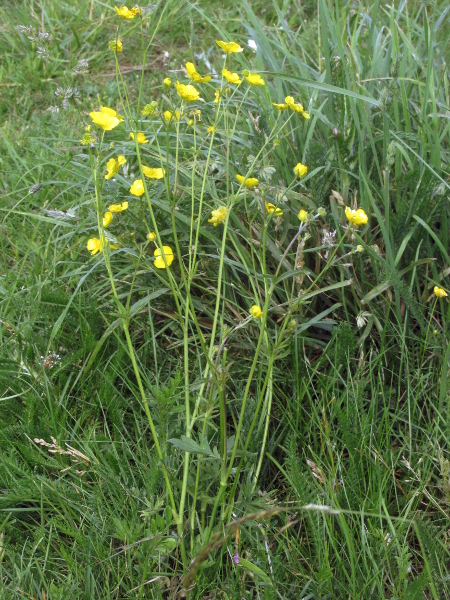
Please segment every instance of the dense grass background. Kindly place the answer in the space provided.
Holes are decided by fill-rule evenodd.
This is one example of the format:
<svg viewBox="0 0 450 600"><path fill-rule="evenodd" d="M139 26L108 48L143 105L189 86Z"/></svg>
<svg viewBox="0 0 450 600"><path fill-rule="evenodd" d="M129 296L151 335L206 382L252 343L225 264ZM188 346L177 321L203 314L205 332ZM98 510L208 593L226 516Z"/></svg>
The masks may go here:
<svg viewBox="0 0 450 600"><path fill-rule="evenodd" d="M0 8L1 97L0 180L1 191L0 368L0 598L70 599L75 598L169 598L183 592L193 598L450 598L450 481L449 302L432 297L434 284L449 290L449 163L448 10L444 3L338 3L246 2L169 2L149 57L143 91L146 101L162 97L162 77L178 73L186 60L194 59L202 73L222 67L213 40L233 38L244 46L254 69L267 72L268 90L249 102L232 151L234 165L243 167L261 149L276 117L270 104L293 92L313 116L309 123L296 122L265 155L259 171L282 190L291 179L292 162L303 159L315 175L288 197L312 211L325 206L326 217L311 229L312 240L303 253L307 282L324 267L326 231L342 236L343 206L357 200L371 218L360 239L345 240L335 267L327 272L320 286L337 286L305 303L274 368L267 443L256 489L253 484L269 404L264 404L238 484L231 522L217 520L210 539L204 533L218 487L218 462L202 458L201 492L187 544L191 569L182 564L175 527L126 346L111 301L106 274L84 248L93 231L92 182L85 150L79 144L89 112L100 103L119 107L113 56L107 48L118 27L112 2L27 1ZM135 280L131 334L175 489L181 487L182 453L166 441L184 432L182 337L165 284L141 270ZM254 345L255 330L242 329L231 345L230 419L236 418ZM206 336L212 320L216 266L212 239L201 239L202 271L194 287ZM139 87L141 58L138 30L130 23L120 68L132 93ZM249 284L231 264L226 276L239 287L239 294L228 288L222 326L235 326L246 310L238 295L249 297ZM144 212L128 211L119 236L123 245L137 249L148 233ZM293 209L267 241L272 264L293 235ZM243 432L245 438L267 367L267 355L258 366ZM120 293L126 294L136 265L118 258L116 275ZM208 203L223 179L220 145L214 157ZM247 217L232 221L233 237L246 256ZM21 26L50 33L52 42L32 42ZM270 339L277 337L277 306L266 326ZM108 193L117 198L127 186L119 177ZM200 348L193 343L192 374L202 359ZM187 151L179 159L188 173L191 160ZM363 254L348 255L358 242L365 246ZM211 447L219 445L214 429L208 431ZM257 43L256 54L246 48L249 37ZM87 72L77 72L81 60L89 60ZM180 195L180 212L191 202ZM44 59L36 52L41 44L49 56ZM280 299L285 291L282 282L275 292ZM113 135L118 148L130 149ZM193 393L202 382L192 378ZM189 498L196 481L189 479ZM151 9L155 19L163 6ZM238 550L241 563L231 560Z"/></svg>

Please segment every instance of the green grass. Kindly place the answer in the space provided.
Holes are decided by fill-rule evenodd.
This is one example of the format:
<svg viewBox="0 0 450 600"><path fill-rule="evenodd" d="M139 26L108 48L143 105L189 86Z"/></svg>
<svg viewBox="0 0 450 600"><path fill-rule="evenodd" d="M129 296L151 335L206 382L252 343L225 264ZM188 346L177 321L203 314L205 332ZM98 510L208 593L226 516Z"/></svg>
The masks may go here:
<svg viewBox="0 0 450 600"><path fill-rule="evenodd" d="M448 42L445 3L368 4L265 2L167 2L153 8L144 31L149 47L143 79L140 21L119 22L124 51L118 58L122 76L117 84L114 54L107 48L119 25L112 2L26 1L0 8L0 115L1 261L0 282L0 599L175 598L441 599L450 597L450 480L449 301L432 295L435 284L449 291L449 137ZM156 99L164 111L179 98L161 84L165 76L188 82L180 67L192 59L201 73L219 73L211 83L200 84L202 123L165 126L159 117L140 118L136 108ZM214 40L237 40L246 50L227 59L233 70L263 72L265 88L238 87L230 103L222 96L214 141L205 133L218 114L213 100L223 62ZM97 129L95 149L79 145L89 116L100 104L116 108L127 119L103 139ZM100 235L97 221L111 202L130 201L107 232L122 248L90 258L86 240ZM132 198L127 190L139 176L141 163L166 168L165 180L149 181L143 199ZM156 270L146 234L153 230L177 255L170 269ZM362 207L370 218L366 226L347 230L344 206ZM272 108L290 94L311 113L311 120ZM125 154L128 168L104 183L105 158ZM248 173L260 179L259 190L242 193L235 184L235 173ZM298 231L298 209L305 208L311 219L281 263L281 258ZM225 223L216 228L206 221L220 204L229 206ZM264 202L281 203L282 218L266 218ZM128 131L145 131L151 143L136 148ZM297 161L308 165L308 177L296 181L292 170ZM40 30L51 34L51 43L30 41L20 25L34 38ZM247 319L254 302L263 308L262 320ZM65 104L56 89L78 88ZM78 62L88 59L88 73L75 72ZM49 52L45 61L36 53L40 44ZM257 43L255 55L246 45L249 38Z"/></svg>

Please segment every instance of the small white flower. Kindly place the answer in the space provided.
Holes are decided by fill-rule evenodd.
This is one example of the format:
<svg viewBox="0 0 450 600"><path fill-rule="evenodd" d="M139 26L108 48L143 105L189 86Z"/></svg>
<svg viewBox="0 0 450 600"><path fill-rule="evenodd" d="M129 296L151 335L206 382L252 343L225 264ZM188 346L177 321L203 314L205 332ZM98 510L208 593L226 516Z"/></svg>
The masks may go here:
<svg viewBox="0 0 450 600"><path fill-rule="evenodd" d="M256 52L257 48L257 45L255 41L251 39L248 40L248 45L252 50Z"/></svg>

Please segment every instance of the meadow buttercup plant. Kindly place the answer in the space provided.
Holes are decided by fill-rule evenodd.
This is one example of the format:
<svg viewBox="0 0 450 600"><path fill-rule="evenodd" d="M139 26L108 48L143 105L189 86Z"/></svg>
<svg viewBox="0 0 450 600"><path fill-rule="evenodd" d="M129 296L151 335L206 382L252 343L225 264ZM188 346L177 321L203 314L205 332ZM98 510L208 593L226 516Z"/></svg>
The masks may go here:
<svg viewBox="0 0 450 600"><path fill-rule="evenodd" d="M95 260L103 260L116 309L120 317L127 347L163 476L167 503L176 524L179 554L186 569L199 532L196 514L201 511L203 542L207 544L216 529L231 520L237 487L254 431L262 438L252 484L256 487L267 440L273 372L281 349L296 329L296 316L311 296L318 294L325 274L333 265L340 246L345 243L346 229L320 270L304 282L302 257L309 238L325 211L305 210L288 198L292 189L303 185L300 180L308 173L308 167L300 162L290 164L292 177L285 187L266 183L275 170L266 164L289 123L298 113L308 120L309 115L293 96L286 96L284 104L273 103L286 116L275 121L255 155L243 163L232 140L245 118L245 101L258 106L260 89L269 87L262 74L239 67L233 55L244 51L236 41L216 41L224 55L219 84L188 60L185 81L180 73L173 85L170 77L161 78L162 98L142 98L142 84L137 104L133 102L121 73L120 61L127 50L117 39L114 45L119 95L123 103L119 110L103 106L89 113L92 121L101 131L95 147L90 150L98 237L88 239L87 248ZM130 329L133 320L129 310L134 286L124 295L117 275L120 261L132 261L135 281L145 273L160 280L170 293L170 310L180 332L183 355L183 427L169 443L182 450L179 482L176 486L165 465L171 449L158 430L160 419L150 405L142 366L136 359L136 347ZM233 422L227 418L227 404L232 401L224 373L234 369L227 346L246 329L255 341L254 353L249 359L241 396L235 404ZM210 506L202 505L204 477L210 470L205 458L194 451L198 439L217 445L218 480L209 484L215 492ZM214 263L214 279L207 284L216 291L199 302L201 272L209 261ZM146 27L139 8L116 7L117 15L125 21L140 19L140 28ZM234 287L230 261L235 261L247 284L231 297L228 291ZM135 232L127 232L132 218L145 225L144 241L138 242ZM362 210L345 214L354 225L368 222ZM267 372L257 390L254 386L254 376L262 360ZM209 332L204 331L202 302L211 301L207 311L211 318ZM121 183L112 203L105 200L117 176ZM200 357L197 373L189 367L193 350ZM275 253L269 239L285 230ZM114 129L114 155L109 154L108 137ZM278 331L275 337L268 335L268 323ZM248 402L253 403L250 421L248 415ZM150 47L143 46L144 61ZM232 326L229 311L237 321ZM129 245L130 237L135 240L135 247Z"/></svg>

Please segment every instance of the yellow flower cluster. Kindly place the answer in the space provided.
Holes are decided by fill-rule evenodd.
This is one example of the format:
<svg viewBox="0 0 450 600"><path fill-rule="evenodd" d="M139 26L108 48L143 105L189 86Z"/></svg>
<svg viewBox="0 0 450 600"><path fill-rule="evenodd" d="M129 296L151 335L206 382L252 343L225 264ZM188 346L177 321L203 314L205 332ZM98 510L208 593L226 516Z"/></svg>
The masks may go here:
<svg viewBox="0 0 450 600"><path fill-rule="evenodd" d="M433 291L434 291L435 296L438 298L443 298L448 296L447 292L444 289L437 286L435 286Z"/></svg>

